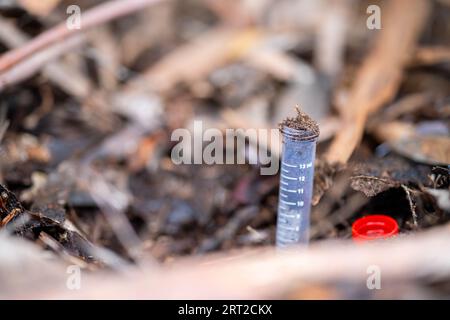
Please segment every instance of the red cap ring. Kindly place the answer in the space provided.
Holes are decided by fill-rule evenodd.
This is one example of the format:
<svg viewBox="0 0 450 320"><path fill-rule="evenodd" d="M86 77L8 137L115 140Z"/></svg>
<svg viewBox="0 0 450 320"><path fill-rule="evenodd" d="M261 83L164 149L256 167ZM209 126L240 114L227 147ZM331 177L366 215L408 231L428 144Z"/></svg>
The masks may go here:
<svg viewBox="0 0 450 320"><path fill-rule="evenodd" d="M397 234L399 229L397 221L390 217L385 215L369 215L371 216L366 216L355 221L352 226L352 235L354 240L359 241L368 241L387 238L391 237Z"/></svg>

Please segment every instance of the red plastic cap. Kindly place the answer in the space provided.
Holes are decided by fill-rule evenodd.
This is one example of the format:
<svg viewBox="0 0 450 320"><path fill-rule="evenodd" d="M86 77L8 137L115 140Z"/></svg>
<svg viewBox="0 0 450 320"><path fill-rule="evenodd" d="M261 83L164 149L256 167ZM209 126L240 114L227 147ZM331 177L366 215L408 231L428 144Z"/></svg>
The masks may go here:
<svg viewBox="0 0 450 320"><path fill-rule="evenodd" d="M397 234L399 229L396 220L388 216L382 215L371 215L359 219L354 222L352 226L352 235L354 240L359 241L368 241L387 238L391 237Z"/></svg>

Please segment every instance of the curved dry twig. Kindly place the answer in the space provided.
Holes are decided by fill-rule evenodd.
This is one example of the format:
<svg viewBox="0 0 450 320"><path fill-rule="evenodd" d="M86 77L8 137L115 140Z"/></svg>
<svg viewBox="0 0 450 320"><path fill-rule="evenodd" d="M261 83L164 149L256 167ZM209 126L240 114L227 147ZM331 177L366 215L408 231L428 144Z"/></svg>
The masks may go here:
<svg viewBox="0 0 450 320"><path fill-rule="evenodd" d="M137 11L147 6L163 1L164 0L114 0L99 5L85 12L81 17L82 25L81 29L68 29L65 21L46 31L33 39L23 46L9 51L0 57L0 72L3 72L22 61L29 56L68 37L85 31L93 27L117 18Z"/></svg>

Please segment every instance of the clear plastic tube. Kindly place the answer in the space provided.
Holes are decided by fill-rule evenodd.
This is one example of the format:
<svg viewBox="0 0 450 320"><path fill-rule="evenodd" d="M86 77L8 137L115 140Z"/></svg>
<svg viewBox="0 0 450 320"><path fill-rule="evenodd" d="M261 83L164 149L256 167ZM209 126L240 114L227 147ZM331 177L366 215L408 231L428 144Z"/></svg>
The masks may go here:
<svg viewBox="0 0 450 320"><path fill-rule="evenodd" d="M309 240L309 234L310 216L312 193L314 174L314 162L316 149L316 145L318 134L308 130L300 130L283 125L281 131L283 139L280 178L279 200L278 211L276 235L276 243L277 247L284 247L293 244L308 244Z"/></svg>

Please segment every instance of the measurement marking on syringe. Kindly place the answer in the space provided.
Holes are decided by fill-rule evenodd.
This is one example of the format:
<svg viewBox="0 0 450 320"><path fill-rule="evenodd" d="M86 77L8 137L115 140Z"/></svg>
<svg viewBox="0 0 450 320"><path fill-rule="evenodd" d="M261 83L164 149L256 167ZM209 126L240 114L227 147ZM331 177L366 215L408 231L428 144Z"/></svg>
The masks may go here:
<svg viewBox="0 0 450 320"><path fill-rule="evenodd" d="M287 234L283 235L277 235L277 243L282 242L282 245L286 245L291 244L294 242L297 242L298 240L297 236L294 236L290 231L289 235L288 232L283 230L279 230Z"/></svg>
<svg viewBox="0 0 450 320"><path fill-rule="evenodd" d="M282 193L280 193L281 197L286 198L288 198L288 196Z"/></svg>
<svg viewBox="0 0 450 320"><path fill-rule="evenodd" d="M283 237L284 238L288 237L293 235L293 232L297 230L290 230L290 228L287 228L285 227L278 230L277 231L277 238ZM294 234L295 237L297 235L295 234Z"/></svg>
<svg viewBox="0 0 450 320"><path fill-rule="evenodd" d="M277 242L282 246L286 246L291 244L297 242L297 238L282 237L280 236L278 237L277 238Z"/></svg>
<svg viewBox="0 0 450 320"><path fill-rule="evenodd" d="M282 199L279 199L280 202L285 204L293 206L295 205L299 207L303 207L304 205L304 201L290 202L286 201Z"/></svg>
<svg viewBox="0 0 450 320"><path fill-rule="evenodd" d="M297 189L287 189L283 187L280 187L281 190L292 193L298 193L302 194L304 193L304 189L303 188Z"/></svg>
<svg viewBox="0 0 450 320"><path fill-rule="evenodd" d="M288 183L281 180L280 179L281 184L286 185L288 185Z"/></svg>
<svg viewBox="0 0 450 320"><path fill-rule="evenodd" d="M299 240L297 238L281 237L277 237L277 243L278 243L280 247L285 247L293 243L295 243Z"/></svg>
<svg viewBox="0 0 450 320"><path fill-rule="evenodd" d="M283 174L281 174L281 177L285 179L292 180L297 180L301 182L305 182L306 180L306 176L292 177L287 176ZM283 184L287 185L286 184L288 183L286 183L281 180Z"/></svg>
<svg viewBox="0 0 450 320"><path fill-rule="evenodd" d="M282 162L282 164L288 167L296 168L297 166L298 165L287 164L289 163Z"/></svg>
<svg viewBox="0 0 450 320"><path fill-rule="evenodd" d="M282 171L288 173L289 173L289 171L283 168L282 167Z"/></svg>
<svg viewBox="0 0 450 320"><path fill-rule="evenodd" d="M292 238L290 237L294 236L294 240L295 239L297 235L292 232L293 231L280 229L279 230L276 237L277 237L277 239L287 240L291 240Z"/></svg>
<svg viewBox="0 0 450 320"><path fill-rule="evenodd" d="M298 231L300 230L299 227L297 227L291 228L283 225L279 225L280 228L287 231Z"/></svg>
<svg viewBox="0 0 450 320"><path fill-rule="evenodd" d="M300 214L289 214L281 213L280 216L282 217L289 218L293 218L300 219Z"/></svg>
<svg viewBox="0 0 450 320"><path fill-rule="evenodd" d="M295 205L298 203L292 202L288 202L282 199L279 200L279 201L285 204L290 205Z"/></svg>
<svg viewBox="0 0 450 320"><path fill-rule="evenodd" d="M289 180L297 180L297 178L295 177L289 177L285 175L281 174L281 177Z"/></svg>
<svg viewBox="0 0 450 320"><path fill-rule="evenodd" d="M310 168L312 167L312 163L311 162L299 164L297 165L289 164L285 162L282 162L282 165L293 168L305 169Z"/></svg>
<svg viewBox="0 0 450 320"><path fill-rule="evenodd" d="M277 236L277 242L284 246L291 244L293 243L291 242L296 242L297 240L297 238L296 237L292 238L292 235L286 235L284 236Z"/></svg>

